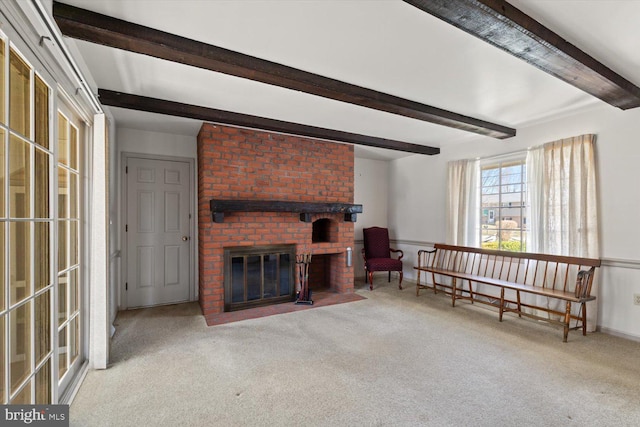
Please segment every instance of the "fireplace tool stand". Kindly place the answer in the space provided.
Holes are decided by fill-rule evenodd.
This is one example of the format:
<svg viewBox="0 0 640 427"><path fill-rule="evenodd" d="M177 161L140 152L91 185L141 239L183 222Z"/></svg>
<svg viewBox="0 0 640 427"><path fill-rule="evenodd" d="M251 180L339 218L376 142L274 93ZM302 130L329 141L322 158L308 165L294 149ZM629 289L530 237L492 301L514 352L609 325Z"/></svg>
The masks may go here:
<svg viewBox="0 0 640 427"><path fill-rule="evenodd" d="M312 305L313 301L311 300L311 296L312 292L308 286L308 279L309 265L311 262L311 253L306 253L304 254L296 255L296 264L298 272L298 276L300 285L300 290L298 291L296 300L295 304L301 304Z"/></svg>

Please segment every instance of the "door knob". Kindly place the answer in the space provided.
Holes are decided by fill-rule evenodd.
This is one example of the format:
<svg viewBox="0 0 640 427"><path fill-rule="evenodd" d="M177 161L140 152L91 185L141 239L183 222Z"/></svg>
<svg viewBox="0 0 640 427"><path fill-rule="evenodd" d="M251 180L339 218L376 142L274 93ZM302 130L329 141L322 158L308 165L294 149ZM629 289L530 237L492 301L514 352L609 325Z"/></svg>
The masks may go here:
<svg viewBox="0 0 640 427"><path fill-rule="evenodd" d="M182 241L187 241L189 240L189 236L183 236L182 239Z"/></svg>

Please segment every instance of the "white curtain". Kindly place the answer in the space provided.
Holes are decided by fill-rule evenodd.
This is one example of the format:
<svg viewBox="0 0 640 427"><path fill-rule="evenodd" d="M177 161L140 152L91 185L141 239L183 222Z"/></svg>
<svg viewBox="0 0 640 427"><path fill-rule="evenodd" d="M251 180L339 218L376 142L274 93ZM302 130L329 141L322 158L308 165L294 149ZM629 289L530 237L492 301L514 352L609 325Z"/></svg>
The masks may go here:
<svg viewBox="0 0 640 427"><path fill-rule="evenodd" d="M448 244L479 247L479 240L480 208L479 204L480 180L480 160L460 160L449 162L448 167L448 174L447 227L446 240Z"/></svg>
<svg viewBox="0 0 640 427"><path fill-rule="evenodd" d="M552 142L530 150L527 156L527 177L530 208L529 223L530 234L528 251L533 252L592 258L599 258L598 224L595 157L594 153L595 135L589 134ZM588 303L588 330L595 330L597 315L595 303ZM597 295L597 279L592 290L592 295ZM553 307L554 302L550 301L548 306L562 310L562 307Z"/></svg>
<svg viewBox="0 0 640 427"><path fill-rule="evenodd" d="M527 157L527 169L531 210L530 221L531 238L530 243L530 251L552 254L594 258L599 257L596 173L594 150L595 135L583 135L552 142L530 150Z"/></svg>

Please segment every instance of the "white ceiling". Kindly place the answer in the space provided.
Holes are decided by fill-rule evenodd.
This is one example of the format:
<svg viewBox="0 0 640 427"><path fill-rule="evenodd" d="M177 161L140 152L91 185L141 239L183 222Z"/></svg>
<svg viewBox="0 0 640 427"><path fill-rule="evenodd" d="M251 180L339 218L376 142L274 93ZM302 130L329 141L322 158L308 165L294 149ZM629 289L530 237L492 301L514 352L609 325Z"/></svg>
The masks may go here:
<svg viewBox="0 0 640 427"><path fill-rule="evenodd" d="M604 105L600 100L399 0L315 0L297 1L285 0L237 1L215 0L61 0L68 4L343 81L517 129L539 121ZM487 137L294 91L85 42L66 39L82 56L97 87L202 106L425 145L441 147ZM511 3L634 83L640 85L640 1L511 0ZM117 126L195 136L201 125L199 121L111 108ZM407 153L356 146L356 157L390 159L411 155Z"/></svg>

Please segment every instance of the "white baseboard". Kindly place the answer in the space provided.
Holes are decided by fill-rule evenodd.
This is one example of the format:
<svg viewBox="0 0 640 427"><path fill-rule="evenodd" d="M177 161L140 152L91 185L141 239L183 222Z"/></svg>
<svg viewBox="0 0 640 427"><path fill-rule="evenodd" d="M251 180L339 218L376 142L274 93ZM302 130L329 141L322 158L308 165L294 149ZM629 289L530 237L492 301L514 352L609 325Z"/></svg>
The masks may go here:
<svg viewBox="0 0 640 427"><path fill-rule="evenodd" d="M598 326L596 329L599 333L600 332L614 336L638 342L640 342L640 336L638 336L626 333L610 328Z"/></svg>

